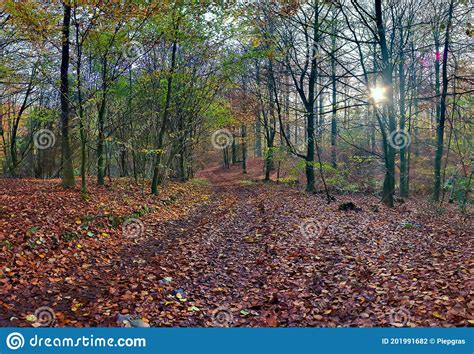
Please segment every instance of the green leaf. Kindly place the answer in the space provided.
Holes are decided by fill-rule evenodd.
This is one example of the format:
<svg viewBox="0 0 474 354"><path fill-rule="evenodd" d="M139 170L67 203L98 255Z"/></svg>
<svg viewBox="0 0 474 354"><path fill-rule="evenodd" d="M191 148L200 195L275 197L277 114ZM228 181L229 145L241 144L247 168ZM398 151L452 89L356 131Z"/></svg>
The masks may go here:
<svg viewBox="0 0 474 354"><path fill-rule="evenodd" d="M240 313L241 315L246 316L250 314L250 312L246 310L241 310Z"/></svg>

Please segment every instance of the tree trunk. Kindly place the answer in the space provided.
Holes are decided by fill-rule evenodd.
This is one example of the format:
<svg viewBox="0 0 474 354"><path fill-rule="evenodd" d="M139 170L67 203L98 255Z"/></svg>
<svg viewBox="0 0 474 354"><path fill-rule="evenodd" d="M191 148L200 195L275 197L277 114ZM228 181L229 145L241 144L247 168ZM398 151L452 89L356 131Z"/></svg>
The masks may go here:
<svg viewBox="0 0 474 354"><path fill-rule="evenodd" d="M158 188L159 177L161 166L160 167L163 154L164 135L166 131L168 122L171 99L172 89L172 83L176 63L177 41L176 37L173 42L172 48L171 65L170 72L167 81L167 89L165 105L162 124L159 133L157 143L157 148L158 152L155 160L155 164L153 174L153 178L151 186L151 191L153 195L158 195Z"/></svg>
<svg viewBox="0 0 474 354"><path fill-rule="evenodd" d="M107 61L106 57L103 58L102 85L102 97L99 109L98 116L98 130L97 153L98 160L97 171L97 177L98 185L104 185L105 183L106 162L105 159L105 148L104 144L105 140L105 115L107 88Z"/></svg>
<svg viewBox="0 0 474 354"><path fill-rule="evenodd" d="M336 114L337 109L336 74L336 63L335 59L336 43L336 28L335 19L333 19L332 32L332 43L331 62L332 84L332 107L331 130L331 160L333 168L337 168L337 153L336 149L337 139L337 112Z"/></svg>
<svg viewBox="0 0 474 354"><path fill-rule="evenodd" d="M313 192L315 188L314 160L315 155L314 142L314 112L309 111L308 113L307 125L308 143L307 150L305 171L307 183L306 187L306 191Z"/></svg>
<svg viewBox="0 0 474 354"><path fill-rule="evenodd" d="M180 114L179 117L179 123L178 127L180 135L179 140L179 180L184 183L187 179L186 162L186 137L187 133L184 130L184 118L182 114Z"/></svg>
<svg viewBox="0 0 474 354"><path fill-rule="evenodd" d="M316 1L315 8L315 16L313 32L313 44L311 54L309 79L308 80L308 99L305 105L307 113L307 148L305 172L307 182L306 187L306 191L310 192L314 192L315 188L315 175L314 171L315 151L315 108L316 100L315 91L317 80L317 49L319 25L318 8L318 4Z"/></svg>
<svg viewBox="0 0 474 354"><path fill-rule="evenodd" d="M433 197L434 201L439 201L441 186L441 162L443 154L444 134L446 115L446 100L448 84L447 71L447 65L449 45L450 28L451 26L453 10L453 4L454 0L451 0L449 8L444 47L442 69L442 90L440 102L440 118L437 127L437 139L435 159L434 180L434 190Z"/></svg>
<svg viewBox="0 0 474 354"><path fill-rule="evenodd" d="M395 186L395 147L389 143L390 136L396 132L396 122L394 109L393 94L392 69L392 65L390 61L385 34L385 28L383 23L382 6L382 0L375 0L376 17L376 21L379 40L379 44L381 48L383 64L382 77L383 82L387 95L387 110L385 111L388 115L388 133L383 135L383 147L385 158L385 174L382 193L382 202L388 206L393 207L394 198L393 197Z"/></svg>
<svg viewBox="0 0 474 354"><path fill-rule="evenodd" d="M403 29L402 24L400 19L400 28L399 51L399 104L400 122L399 124L401 133L405 130L405 88L404 51L403 44L404 40L403 35ZM406 154L407 148L406 144L402 144L400 151L400 182L399 180L400 188L400 197L405 199L408 195L407 174L408 169L407 164Z"/></svg>
<svg viewBox="0 0 474 354"><path fill-rule="evenodd" d="M274 168L274 140L276 133L276 128L275 109L274 104L275 84L272 59L268 59L267 76L267 83L269 95L269 113L265 114L264 112L264 127L266 132L265 137L267 141L267 151L265 157L265 181L269 181L270 179L271 172Z"/></svg>
<svg viewBox="0 0 474 354"><path fill-rule="evenodd" d="M61 119L62 147L61 165L62 167L62 186L66 188L75 186L74 172L72 160L72 154L70 145L69 130L69 82L68 78L69 60L69 36L70 30L71 8L66 2L63 3L64 11L62 30L62 55L60 71L61 85L60 83Z"/></svg>
<svg viewBox="0 0 474 354"><path fill-rule="evenodd" d="M260 114L259 112L255 126L255 152L257 157L261 157L262 155L261 133L261 125L260 118Z"/></svg>
<svg viewBox="0 0 474 354"><path fill-rule="evenodd" d="M26 92L25 92L22 104L13 122L13 125L11 130L10 149L10 161L9 165L10 175L14 178L17 174L17 167L19 163L18 159L17 150L17 136L20 123L22 117L27 107L29 97L33 89L33 80L35 76L35 68L33 68Z"/></svg>
<svg viewBox="0 0 474 354"><path fill-rule="evenodd" d="M438 29L437 28L434 32L435 52L435 60L434 64L435 74L435 100L436 108L435 106L436 116L436 124L438 125L440 118L440 76L439 78L440 70L440 54L439 50L440 50L439 36L440 34Z"/></svg>
<svg viewBox="0 0 474 354"><path fill-rule="evenodd" d="M245 124L242 124L241 128L242 132L241 136L242 138L242 168L243 174L247 174L247 155L246 136L246 128Z"/></svg>
<svg viewBox="0 0 474 354"><path fill-rule="evenodd" d="M75 32L75 36L77 51L77 61L76 72L78 103L79 121L79 125L81 145L81 165L80 169L81 177L81 193L85 196L87 193L86 168L86 144L87 142L85 129L84 124L84 111L82 93L82 78L81 74L82 56L82 50L81 46L82 44L79 39L79 24L76 18L76 7L74 13L76 30Z"/></svg>
<svg viewBox="0 0 474 354"><path fill-rule="evenodd" d="M237 163L237 153L236 149L235 136L233 132L232 133L232 138L231 149L231 153L232 163L233 165Z"/></svg>

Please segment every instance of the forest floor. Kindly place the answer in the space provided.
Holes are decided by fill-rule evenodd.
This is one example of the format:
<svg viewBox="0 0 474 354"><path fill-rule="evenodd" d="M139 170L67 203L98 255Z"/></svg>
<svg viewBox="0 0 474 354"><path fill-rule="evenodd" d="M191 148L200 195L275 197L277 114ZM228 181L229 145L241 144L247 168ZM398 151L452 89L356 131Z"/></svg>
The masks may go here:
<svg viewBox="0 0 474 354"><path fill-rule="evenodd" d="M64 191L59 185L59 180L0 179L0 326L36 326L35 309L46 306L54 311L54 326L122 326L116 318L139 318L153 326L266 326L469 326L474 324L472 292L472 220L452 208L440 210L427 204L410 200L391 209L382 206L376 197L364 195L341 195L329 206L322 195L310 195L296 188L269 183L255 182L260 176L260 166L251 164L248 176L243 177L237 165L229 171L216 167L203 170L193 182L167 184L159 196L142 195L140 188L121 178L102 188L91 181L89 200L82 199L78 188ZM341 211L337 206L350 200L360 209Z"/></svg>

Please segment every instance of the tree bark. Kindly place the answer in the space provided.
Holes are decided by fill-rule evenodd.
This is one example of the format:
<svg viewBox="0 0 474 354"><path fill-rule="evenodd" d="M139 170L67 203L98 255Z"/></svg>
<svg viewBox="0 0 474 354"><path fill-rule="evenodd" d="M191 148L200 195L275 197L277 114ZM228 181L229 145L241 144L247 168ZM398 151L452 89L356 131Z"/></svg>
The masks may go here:
<svg viewBox="0 0 474 354"><path fill-rule="evenodd" d="M404 66L405 62L404 57L404 45L403 28L401 18L399 24L400 29L399 48L399 68L398 72L399 76L399 107L400 121L399 123L400 131L404 132L405 128L405 73ZM407 148L404 143L400 150L400 178L399 182L400 186L400 197L405 199L408 195L408 185L407 170L408 172L406 154Z"/></svg>
<svg viewBox="0 0 474 354"><path fill-rule="evenodd" d="M241 127L242 133L241 135L242 139L242 168L243 174L247 174L247 154L246 135L246 125L244 124L243 123Z"/></svg>
<svg viewBox="0 0 474 354"><path fill-rule="evenodd" d="M444 132L446 116L446 100L448 84L447 71L447 65L449 45L449 38L453 12L454 0L451 0L448 12L448 20L446 30L444 45L442 69L442 91L440 101L440 114L439 121L437 125L437 139L435 159L434 178L434 184L433 201L439 201L441 188L441 162L443 154L444 145Z"/></svg>
<svg viewBox="0 0 474 354"><path fill-rule="evenodd" d="M71 12L71 7L65 2L63 3L64 11L62 30L62 55L60 71L60 85L61 117L62 149L61 163L62 169L62 185L64 188L73 187L75 184L74 172L72 158L72 153L70 145L69 130L69 115L70 111L69 102L69 82L68 78L69 60L69 41Z"/></svg>
<svg viewBox="0 0 474 354"><path fill-rule="evenodd" d="M389 142L390 134L395 134L396 130L396 122L394 109L393 96L392 65L390 61L388 49L385 34L385 28L383 23L382 4L382 0L375 0L376 20L379 44L381 48L383 65L382 76L383 83L387 94L387 109L386 111L388 115L388 134L383 134L383 147L385 158L385 174L382 193L382 202L388 206L393 207L394 200L393 196L395 187L395 148Z"/></svg>
<svg viewBox="0 0 474 354"><path fill-rule="evenodd" d="M105 173L106 169L105 152L105 148L104 144L105 140L105 113L107 93L107 61L106 57L103 58L102 79L102 96L99 108L98 117L98 130L97 153L98 160L97 171L97 180L99 185L105 185Z"/></svg>
<svg viewBox="0 0 474 354"><path fill-rule="evenodd" d="M331 130L331 160L333 168L337 168L337 153L336 149L337 139L337 103L337 95L336 88L337 90L336 75L336 63L335 59L336 43L336 20L334 17L332 28L332 41L331 62L332 84L332 107Z"/></svg>
<svg viewBox="0 0 474 354"><path fill-rule="evenodd" d="M162 124L159 133L157 141L157 148L158 152L155 160L155 164L153 173L153 177L151 187L151 191L153 195L158 195L158 189L159 177L161 166L162 157L164 152L163 151L164 136L167 129L170 107L172 91L172 85L174 72L176 64L177 38L175 38L172 45L172 51L170 72L167 81L167 91Z"/></svg>
<svg viewBox="0 0 474 354"><path fill-rule="evenodd" d="M81 193L85 196L87 193L86 168L86 145L87 141L85 129L84 124L84 111L82 93L82 77L81 73L82 63L82 43L79 38L79 25L77 21L76 14L76 8L74 9L75 29L75 35L77 51L77 61L76 72L78 103L79 121L79 125L81 145L81 165L80 169L81 177Z"/></svg>

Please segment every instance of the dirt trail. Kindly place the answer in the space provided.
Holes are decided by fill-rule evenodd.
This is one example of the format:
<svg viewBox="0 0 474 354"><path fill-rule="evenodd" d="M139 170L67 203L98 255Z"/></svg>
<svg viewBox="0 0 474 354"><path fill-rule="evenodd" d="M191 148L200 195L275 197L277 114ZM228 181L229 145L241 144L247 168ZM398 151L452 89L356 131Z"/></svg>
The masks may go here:
<svg viewBox="0 0 474 354"><path fill-rule="evenodd" d="M327 205L323 195L310 195L302 191L273 183L261 183L261 167L252 165L247 176L243 176L238 165L228 171L216 166L200 172L197 176L208 181L208 186L198 188L190 184L178 190L182 196L179 203L147 213L139 218L142 228L130 238L117 228L109 229L107 237L85 238L54 248L45 233L43 244L29 251L19 238L5 258L7 267L0 268L1 291L5 297L0 303L0 325L30 325L25 319L37 306L50 306L56 311L56 326L116 326L117 313L140 316L156 326L467 326L473 305L468 284L471 278L472 241L463 216L451 211L442 216L411 202L394 209L383 208L373 196L338 196L337 202ZM53 193L42 183L37 192L48 191L49 198L36 200L35 208L57 227L72 216L61 213L63 219L51 218L51 206L60 195L65 202L79 204L76 191L61 192L59 187ZM10 223L11 217L24 217L31 202L23 194L14 192L4 194L4 199L23 203L4 211L4 225L14 234L18 227ZM350 200L361 206L362 211L338 211L338 203ZM149 196L140 203L157 203L155 198ZM34 225L46 220L35 215ZM18 235L24 235L26 230L18 230ZM119 197L115 203L124 203Z"/></svg>
<svg viewBox="0 0 474 354"><path fill-rule="evenodd" d="M197 316L183 320L179 325L211 325L214 320L212 310L220 307L230 310L246 310L240 306L251 295L253 290L263 291L263 287L267 282L268 275L261 266L263 262L271 262L271 258L267 259L265 242L257 242L257 238L262 236L262 221L265 217L262 200L259 196L258 188L242 186L238 179L229 176L219 177L217 168L203 172L203 176L211 183L213 192L209 202L196 208L191 217L158 225L153 225L148 235L165 235L158 240L151 237L133 247L126 252L134 258L147 259L147 263L159 268L166 264L175 264L175 269L167 269L167 275L173 278L171 285L183 290L196 307L207 312L208 316Z"/></svg>
<svg viewBox="0 0 474 354"><path fill-rule="evenodd" d="M190 218L159 226L160 232L165 237L150 255L150 247L140 245L131 253L150 259L156 268L165 266L166 274L174 279L167 289L172 295L176 288L184 291L187 301L180 306L181 311L164 307L155 325L210 326L223 319L226 325L235 326L371 326L398 325L444 325L465 323L468 315L468 290L464 282L469 276L467 268L457 269L452 264L466 262L467 253L459 254L463 247L463 239L450 240L450 251L440 246L447 235L426 225L419 230L406 230L400 226L412 212L398 214L393 211L369 212L367 206L378 201L374 198L360 199L356 203L364 206L365 212L339 212L336 205L326 206L322 196L313 196L277 185L247 182L257 177L258 170L252 175L243 177L237 165L230 172L218 167L205 170L199 176L212 183L213 193L208 203L197 208ZM200 309L190 316L185 310L189 303Z"/></svg>

